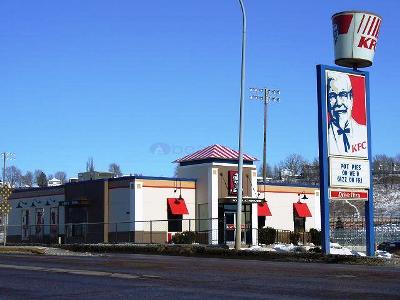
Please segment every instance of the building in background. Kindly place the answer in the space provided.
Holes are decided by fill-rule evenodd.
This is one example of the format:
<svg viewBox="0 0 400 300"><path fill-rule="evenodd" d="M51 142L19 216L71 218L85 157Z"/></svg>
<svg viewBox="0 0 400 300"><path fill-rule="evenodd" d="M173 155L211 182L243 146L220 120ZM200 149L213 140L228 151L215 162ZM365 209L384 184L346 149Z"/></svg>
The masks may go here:
<svg viewBox="0 0 400 300"><path fill-rule="evenodd" d="M111 172L106 172L90 171L86 171L88 172L84 172L78 173L78 181L86 181L91 180L104 179L113 178L114 176L115 175Z"/></svg>
<svg viewBox="0 0 400 300"><path fill-rule="evenodd" d="M54 186L58 186L62 185L62 184L61 180L54 178L50 179L48 182L48 186L52 187Z"/></svg>

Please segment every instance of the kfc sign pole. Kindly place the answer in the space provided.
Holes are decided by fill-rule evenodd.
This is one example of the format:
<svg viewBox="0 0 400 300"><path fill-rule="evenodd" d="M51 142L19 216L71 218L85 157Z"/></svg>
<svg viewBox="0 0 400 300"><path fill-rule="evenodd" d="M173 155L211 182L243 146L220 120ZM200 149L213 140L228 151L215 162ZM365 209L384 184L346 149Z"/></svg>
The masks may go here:
<svg viewBox="0 0 400 300"><path fill-rule="evenodd" d="M335 14L332 18L335 52L335 63L341 66L350 67L354 69L317 65L318 100L319 142L321 213L322 245L323 253L328 254L330 249L330 222L329 203L339 199L348 200L365 200L366 247L367 255L372 256L375 252L373 216L373 196L371 150L371 131L369 101L369 73L360 71L356 68L367 67L372 65L382 19L376 15L368 12L350 11Z"/></svg>

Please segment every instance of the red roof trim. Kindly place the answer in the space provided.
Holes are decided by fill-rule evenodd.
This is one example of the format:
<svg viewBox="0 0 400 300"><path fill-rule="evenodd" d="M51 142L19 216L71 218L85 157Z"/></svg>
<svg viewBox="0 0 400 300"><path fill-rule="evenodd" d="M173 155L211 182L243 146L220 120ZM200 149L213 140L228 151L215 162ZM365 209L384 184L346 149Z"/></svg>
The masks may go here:
<svg viewBox="0 0 400 300"><path fill-rule="evenodd" d="M181 198L167 198L167 200L168 206L171 211L172 214L175 215L180 215L189 214L187 207L185 203L185 200Z"/></svg>
<svg viewBox="0 0 400 300"><path fill-rule="evenodd" d="M293 204L294 210L297 216L300 217L304 217L302 218L308 217L312 217L312 216L307 204L306 203L302 203L298 202Z"/></svg>
<svg viewBox="0 0 400 300"><path fill-rule="evenodd" d="M216 158L217 159L238 160L239 156L239 152L227 147L216 144L217 145L212 145L179 159L173 161L176 163L201 160ZM256 161L256 158L246 154L244 154L242 158L246 161Z"/></svg>

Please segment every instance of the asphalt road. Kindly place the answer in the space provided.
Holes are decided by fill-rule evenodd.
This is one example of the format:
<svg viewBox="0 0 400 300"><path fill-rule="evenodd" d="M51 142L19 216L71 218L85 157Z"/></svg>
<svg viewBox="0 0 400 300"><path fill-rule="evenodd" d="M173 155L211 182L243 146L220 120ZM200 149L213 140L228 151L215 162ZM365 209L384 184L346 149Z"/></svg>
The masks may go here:
<svg viewBox="0 0 400 300"><path fill-rule="evenodd" d="M169 256L112 254L112 255L88 257L68 256L4 255L0 255L0 299L156 299L247 299L292 299L334 299L354 298L361 299L400 299L400 267L382 267L302 263L273 262L249 260L177 257Z"/></svg>

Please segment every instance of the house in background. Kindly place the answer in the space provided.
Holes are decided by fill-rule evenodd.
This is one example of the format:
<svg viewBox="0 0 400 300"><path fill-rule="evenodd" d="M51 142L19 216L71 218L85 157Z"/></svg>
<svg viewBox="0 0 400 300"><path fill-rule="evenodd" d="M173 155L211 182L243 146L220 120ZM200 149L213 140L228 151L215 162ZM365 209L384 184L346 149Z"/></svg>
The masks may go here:
<svg viewBox="0 0 400 300"><path fill-rule="evenodd" d="M62 185L62 184L61 180L54 178L50 179L48 182L48 186L52 187L54 186L58 186Z"/></svg>

